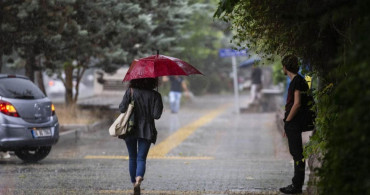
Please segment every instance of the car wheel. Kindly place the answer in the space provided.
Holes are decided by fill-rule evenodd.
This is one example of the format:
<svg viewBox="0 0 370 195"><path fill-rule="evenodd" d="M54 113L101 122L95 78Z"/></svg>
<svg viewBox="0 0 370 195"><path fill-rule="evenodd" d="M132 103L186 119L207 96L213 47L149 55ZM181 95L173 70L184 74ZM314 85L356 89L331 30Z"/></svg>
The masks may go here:
<svg viewBox="0 0 370 195"><path fill-rule="evenodd" d="M51 146L40 146L42 147L28 148L27 148L15 151L15 155L19 158L25 162L37 162L45 158L49 153L51 149Z"/></svg>

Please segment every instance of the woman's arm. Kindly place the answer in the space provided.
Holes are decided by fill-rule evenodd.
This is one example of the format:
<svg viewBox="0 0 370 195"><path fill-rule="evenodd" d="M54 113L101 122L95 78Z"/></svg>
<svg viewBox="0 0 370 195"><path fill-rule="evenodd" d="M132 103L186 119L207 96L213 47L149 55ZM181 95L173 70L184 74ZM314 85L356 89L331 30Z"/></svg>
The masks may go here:
<svg viewBox="0 0 370 195"><path fill-rule="evenodd" d="M119 106L119 109L121 113L122 113L126 112L130 101L130 87L127 91L126 89L125 95L124 95L122 100Z"/></svg>
<svg viewBox="0 0 370 195"><path fill-rule="evenodd" d="M153 112L152 115L153 113L153 118L155 119L159 119L161 117L163 110L163 104L162 99L160 94L158 93L156 98L155 99Z"/></svg>

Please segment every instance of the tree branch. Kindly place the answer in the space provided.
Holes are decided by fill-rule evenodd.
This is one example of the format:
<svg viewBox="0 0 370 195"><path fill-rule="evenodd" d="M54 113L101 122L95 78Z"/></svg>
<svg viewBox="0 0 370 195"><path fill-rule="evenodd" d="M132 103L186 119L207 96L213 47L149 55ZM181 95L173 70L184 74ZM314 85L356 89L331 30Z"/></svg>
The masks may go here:
<svg viewBox="0 0 370 195"><path fill-rule="evenodd" d="M2 8L13 5L22 3L26 0L11 0L4 2L5 1L0 1L0 5L2 5L0 7Z"/></svg>
<svg viewBox="0 0 370 195"><path fill-rule="evenodd" d="M327 13L328 13L328 11L336 9L342 7L346 7L354 3L354 1L349 0L345 0L339 1L339 0L334 3L333 3L325 5L319 4L321 5L314 8L313 7L311 8L315 11L307 13L306 15L298 14L294 12L293 13L289 12L286 12L286 10L280 10L284 19L306 19L310 18L314 19L318 18Z"/></svg>

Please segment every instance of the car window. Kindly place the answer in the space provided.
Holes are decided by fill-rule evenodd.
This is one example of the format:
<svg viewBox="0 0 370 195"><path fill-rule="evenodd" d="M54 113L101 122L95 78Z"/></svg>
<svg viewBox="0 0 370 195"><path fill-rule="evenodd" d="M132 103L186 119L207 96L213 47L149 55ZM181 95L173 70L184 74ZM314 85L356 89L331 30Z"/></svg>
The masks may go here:
<svg viewBox="0 0 370 195"><path fill-rule="evenodd" d="M4 79L0 79L0 96L7 97L5 98L22 99L38 99L45 98L45 96L41 90L34 84L29 80L20 78L2 78Z"/></svg>

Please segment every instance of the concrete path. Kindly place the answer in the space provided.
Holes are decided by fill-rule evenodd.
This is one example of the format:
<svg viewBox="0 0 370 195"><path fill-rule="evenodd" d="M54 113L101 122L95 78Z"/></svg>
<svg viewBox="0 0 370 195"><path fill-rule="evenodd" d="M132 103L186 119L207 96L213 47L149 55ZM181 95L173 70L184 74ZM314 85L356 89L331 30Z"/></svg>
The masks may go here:
<svg viewBox="0 0 370 195"><path fill-rule="evenodd" d="M278 188L290 184L293 173L293 162L287 148L286 141L276 129L275 113L249 113L237 115L233 111L233 96L203 96L192 101L183 106L178 114L171 114L167 108L161 119L157 121L158 139L156 145L152 145L148 158L145 179L142 185L143 194L278 194ZM0 194L132 194L132 185L129 179L127 150L123 141L108 135L108 127L106 126L88 132L82 131L77 134L70 134L62 137L60 141L52 150L51 154L44 160L36 164L24 164L15 157L8 159L0 159Z"/></svg>

